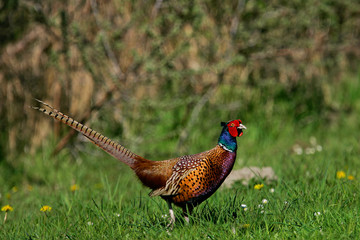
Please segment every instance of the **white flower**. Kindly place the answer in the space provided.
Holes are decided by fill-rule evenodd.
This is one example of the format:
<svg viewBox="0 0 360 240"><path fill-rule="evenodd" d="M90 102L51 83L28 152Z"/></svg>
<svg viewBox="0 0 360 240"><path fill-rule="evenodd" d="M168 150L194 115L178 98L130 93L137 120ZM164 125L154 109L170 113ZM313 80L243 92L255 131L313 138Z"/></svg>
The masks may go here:
<svg viewBox="0 0 360 240"><path fill-rule="evenodd" d="M263 199L262 202L263 204L267 204L268 202L268 200L267 199Z"/></svg>
<svg viewBox="0 0 360 240"><path fill-rule="evenodd" d="M316 147L316 151L321 152L322 150L322 146L321 145L317 145Z"/></svg>
<svg viewBox="0 0 360 240"><path fill-rule="evenodd" d="M165 215L162 215L162 218L167 218L167 214L163 214Z"/></svg>
<svg viewBox="0 0 360 240"><path fill-rule="evenodd" d="M269 191L271 192L269 193L274 193L275 191L274 187L273 189L272 187Z"/></svg>
<svg viewBox="0 0 360 240"><path fill-rule="evenodd" d="M290 203L288 201L284 201L284 204L287 205Z"/></svg>
<svg viewBox="0 0 360 240"><path fill-rule="evenodd" d="M259 203L258 208L264 208L264 207L261 203L260 205Z"/></svg>
<svg viewBox="0 0 360 240"><path fill-rule="evenodd" d="M119 214L121 213L119 213L114 214L118 217L122 216Z"/></svg>
<svg viewBox="0 0 360 240"><path fill-rule="evenodd" d="M314 215L316 217L321 215L321 213L319 212L315 212Z"/></svg>
<svg viewBox="0 0 360 240"><path fill-rule="evenodd" d="M298 155L302 155L303 154L303 150L301 146L297 144L296 143L293 147L293 151Z"/></svg>
<svg viewBox="0 0 360 240"><path fill-rule="evenodd" d="M309 155L316 153L315 152L315 148L306 148L305 151L306 154Z"/></svg>
<svg viewBox="0 0 360 240"><path fill-rule="evenodd" d="M244 211L247 211L248 209L246 204L241 204L241 208L242 207Z"/></svg>
<svg viewBox="0 0 360 240"><path fill-rule="evenodd" d="M93 224L94 223L90 221L86 223L88 224L86 225L92 226Z"/></svg>

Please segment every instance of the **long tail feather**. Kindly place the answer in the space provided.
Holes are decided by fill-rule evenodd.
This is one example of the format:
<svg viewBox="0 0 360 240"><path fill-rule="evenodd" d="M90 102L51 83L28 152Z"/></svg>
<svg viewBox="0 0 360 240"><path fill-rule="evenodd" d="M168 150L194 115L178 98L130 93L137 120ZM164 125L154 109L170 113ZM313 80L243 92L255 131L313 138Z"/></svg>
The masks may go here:
<svg viewBox="0 0 360 240"><path fill-rule="evenodd" d="M38 110L51 117L69 126L75 130L81 133L86 137L92 142L104 150L117 159L123 162L131 167L134 167L137 160L141 160L143 158L133 153L121 145L115 142L94 130L80 123L68 116L62 113L48 104L40 100L36 99L40 103L49 108L49 110L39 107L32 107L33 109Z"/></svg>

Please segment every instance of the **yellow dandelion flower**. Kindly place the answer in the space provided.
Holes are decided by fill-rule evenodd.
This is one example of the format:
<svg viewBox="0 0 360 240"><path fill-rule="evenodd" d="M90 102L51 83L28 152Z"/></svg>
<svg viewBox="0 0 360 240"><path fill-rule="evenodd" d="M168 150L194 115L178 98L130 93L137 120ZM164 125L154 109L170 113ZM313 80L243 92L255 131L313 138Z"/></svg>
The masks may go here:
<svg viewBox="0 0 360 240"><path fill-rule="evenodd" d="M10 205L6 205L2 207L1 210L2 211L4 212L13 211L13 207L10 206Z"/></svg>
<svg viewBox="0 0 360 240"><path fill-rule="evenodd" d="M47 205L43 205L45 206L41 207L40 211L45 212L50 212L52 209L53 208Z"/></svg>
<svg viewBox="0 0 360 240"><path fill-rule="evenodd" d="M263 188L264 186L264 184L256 184L254 187L254 189L259 190Z"/></svg>
<svg viewBox="0 0 360 240"><path fill-rule="evenodd" d="M33 186L29 185L26 186L26 187L28 191L32 191L33 190Z"/></svg>
<svg viewBox="0 0 360 240"><path fill-rule="evenodd" d="M78 190L79 188L80 187L76 184L73 184L70 188L71 191L74 192Z"/></svg>
<svg viewBox="0 0 360 240"><path fill-rule="evenodd" d="M12 190L13 193L16 193L18 190L17 186L13 186L11 190Z"/></svg>
<svg viewBox="0 0 360 240"><path fill-rule="evenodd" d="M244 224L243 223L242 228L249 228L250 226L250 224Z"/></svg>
<svg viewBox="0 0 360 240"><path fill-rule="evenodd" d="M353 175L349 175L348 178L348 180L352 180L350 181L354 180L354 176Z"/></svg>
<svg viewBox="0 0 360 240"><path fill-rule="evenodd" d="M10 193L6 193L6 198L9 199L11 198L11 194Z"/></svg>
<svg viewBox="0 0 360 240"><path fill-rule="evenodd" d="M346 177L346 175L344 171L337 171L336 176L337 179L341 179Z"/></svg>
<svg viewBox="0 0 360 240"><path fill-rule="evenodd" d="M1 210L1 211L5 212L4 220L4 224L6 222L8 213L9 211L13 211L13 209L10 205L6 205L2 207Z"/></svg>

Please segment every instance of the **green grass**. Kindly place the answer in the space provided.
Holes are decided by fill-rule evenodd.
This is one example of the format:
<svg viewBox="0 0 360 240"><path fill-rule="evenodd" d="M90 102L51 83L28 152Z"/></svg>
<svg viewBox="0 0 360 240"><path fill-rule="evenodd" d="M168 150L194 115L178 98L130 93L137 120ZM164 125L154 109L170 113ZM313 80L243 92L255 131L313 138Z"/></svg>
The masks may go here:
<svg viewBox="0 0 360 240"><path fill-rule="evenodd" d="M341 106L349 105L352 111L340 111L330 120L313 121L307 124L293 120L289 115L273 115L269 118L257 118L259 114L248 115L246 124L248 131L239 140L238 156L235 169L248 166L272 166L278 177L278 181L259 190L254 190L254 185L263 181L256 179L247 187L237 182L231 189L220 189L210 198L198 207L190 217L190 225L184 224L180 209L175 208L177 220L173 231L167 232L168 212L166 204L162 199L148 197L149 190L142 186L128 167L118 162L89 143L79 143L62 151L56 156L50 156L56 141L48 141L34 156L27 154L13 160L13 168L9 168L6 161L1 161L0 172L1 195L0 206L9 204L15 209L7 214L7 221L3 222L5 212L0 212L0 239L135 239L139 238L154 239L270 239L291 239L296 237L302 239L346 239L359 237L360 218L359 183L360 155L359 138L360 126L358 122L360 107L358 87L345 92L340 92L333 98ZM313 154L305 154L306 148L312 147L310 137L317 139L317 145L322 145L322 151L317 151ZM348 175L354 176L354 180L336 178L336 173L341 170ZM206 150L195 144L199 139L189 138L193 143L192 152ZM293 147L296 143L304 149L304 154L298 155L293 152ZM44 204L52 207L51 212L44 213L39 210ZM80 187L73 193L70 188L74 183ZM263 199L267 199L268 203L259 208ZM195 131L194 136L200 136L204 131ZM242 208L241 204L247 204L247 212ZM146 152L146 148L151 146L143 146L141 151ZM214 137L213 144L218 140ZM315 216L318 211L321 215Z"/></svg>
<svg viewBox="0 0 360 240"><path fill-rule="evenodd" d="M26 182L17 184L15 193L13 186L5 186L1 200L2 205L10 204L15 210L8 213L7 222L0 224L1 233L5 239L31 238L36 239L63 238L78 239L151 238L210 238L210 239L247 237L256 238L326 238L346 238L359 236L360 207L358 174L359 164L358 158L359 154L358 143L340 133L337 137L332 138L327 145L323 145L323 151L310 155L294 155L287 149L271 155L271 145L268 141L260 145L267 154L254 154L254 149L246 149L244 155L240 154L240 158L250 164L251 155L263 160L261 165L271 165L279 176L278 182L271 185L265 185L260 191L253 188L255 181L246 187L238 183L230 189L222 189L195 210L189 226L185 225L181 218L181 210L175 212L179 220L170 235L166 232L167 217L167 208L165 202L159 198L151 198L147 196L148 190L142 187L128 168L102 153L82 154L73 161L67 152L51 159L49 149L44 149L32 159L28 159L31 164L26 171L33 171L33 179L43 179L32 185L31 191ZM339 169L355 176L355 180L337 179L336 173ZM39 210L44 205L52 206L52 211L45 214ZM341 138L344 149L339 146L328 149L328 145L336 144ZM243 148L246 148L248 135L244 135L241 140ZM70 188L75 182L80 188L73 193ZM263 198L268 200L263 209L258 207ZM247 204L248 210L244 211L240 204ZM287 136L280 136L279 141L284 140ZM320 212L321 216L314 216L314 212ZM335 133L329 132L329 138ZM97 151L91 147L89 151ZM274 193L269 192L274 187Z"/></svg>

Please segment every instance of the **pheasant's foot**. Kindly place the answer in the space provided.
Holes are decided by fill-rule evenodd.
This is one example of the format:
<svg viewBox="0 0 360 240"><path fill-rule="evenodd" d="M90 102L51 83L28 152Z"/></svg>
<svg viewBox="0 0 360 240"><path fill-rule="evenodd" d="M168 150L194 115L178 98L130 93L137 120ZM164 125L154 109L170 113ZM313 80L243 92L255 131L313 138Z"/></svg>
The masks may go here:
<svg viewBox="0 0 360 240"><path fill-rule="evenodd" d="M172 230L174 226L175 221L175 217L174 212L172 208L171 203L168 203L169 209L170 221L168 225L166 227L171 229L169 230Z"/></svg>
<svg viewBox="0 0 360 240"><path fill-rule="evenodd" d="M189 225L189 217L188 216L184 216L186 224L187 225Z"/></svg>

